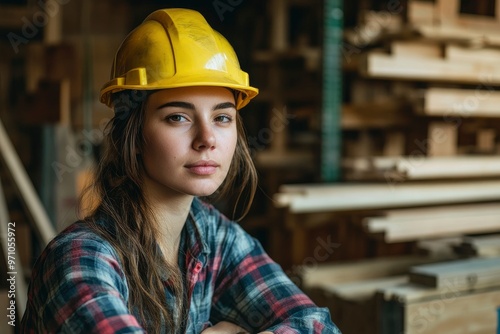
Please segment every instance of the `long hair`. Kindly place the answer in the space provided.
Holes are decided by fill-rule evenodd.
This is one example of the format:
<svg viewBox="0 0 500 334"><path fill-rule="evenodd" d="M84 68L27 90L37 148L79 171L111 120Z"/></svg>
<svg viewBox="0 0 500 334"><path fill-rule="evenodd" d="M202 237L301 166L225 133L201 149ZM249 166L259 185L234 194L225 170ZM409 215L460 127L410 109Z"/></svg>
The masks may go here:
<svg viewBox="0 0 500 334"><path fill-rule="evenodd" d="M112 244L120 259L126 276L129 289L128 308L138 316L138 320L148 332L160 333L163 326L167 333L174 333L186 319L188 312L187 308L186 291L179 268L166 262L157 246L157 239L159 235L158 226L151 208L146 199L143 187L144 167L139 153L145 144L143 129L145 116L146 94L140 99L136 97L131 100L132 92L126 91L117 94L115 101L128 102L115 104L115 116L107 123L103 144L104 150L95 172L95 181L82 195L80 203L84 202L83 198L89 196L97 199L97 205L85 219L91 228ZM234 156L227 177L218 191L219 195L227 194L233 189L233 184L237 179L241 184L237 198L237 202L242 198L243 189L248 188L243 215L248 212L257 186L257 174L246 141L241 118L238 113L236 121L238 137ZM176 300L173 308L167 304L163 282L167 277Z"/></svg>

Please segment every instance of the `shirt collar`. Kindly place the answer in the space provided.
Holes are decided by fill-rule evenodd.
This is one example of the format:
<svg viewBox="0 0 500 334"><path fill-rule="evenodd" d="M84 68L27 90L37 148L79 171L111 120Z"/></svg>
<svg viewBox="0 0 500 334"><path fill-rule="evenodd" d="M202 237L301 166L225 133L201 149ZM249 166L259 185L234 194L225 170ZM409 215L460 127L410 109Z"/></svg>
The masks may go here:
<svg viewBox="0 0 500 334"><path fill-rule="evenodd" d="M196 258L200 254L210 254L210 249L207 244L208 229L213 222L210 221L210 217L207 212L207 205L199 199L195 197L192 203L190 213L186 225L186 235L189 249Z"/></svg>

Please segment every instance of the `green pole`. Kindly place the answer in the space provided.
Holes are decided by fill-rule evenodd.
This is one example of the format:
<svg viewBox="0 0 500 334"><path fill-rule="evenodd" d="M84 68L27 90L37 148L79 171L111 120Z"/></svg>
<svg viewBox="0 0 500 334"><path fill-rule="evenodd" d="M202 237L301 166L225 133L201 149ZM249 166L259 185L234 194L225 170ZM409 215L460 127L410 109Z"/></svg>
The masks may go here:
<svg viewBox="0 0 500 334"><path fill-rule="evenodd" d="M324 32L323 55L323 77L322 112L322 133L321 156L321 174L323 182L331 182L338 181L340 177L341 143L341 126L340 126L342 102L342 57L341 52L343 29L343 0L325 0L324 5Z"/></svg>

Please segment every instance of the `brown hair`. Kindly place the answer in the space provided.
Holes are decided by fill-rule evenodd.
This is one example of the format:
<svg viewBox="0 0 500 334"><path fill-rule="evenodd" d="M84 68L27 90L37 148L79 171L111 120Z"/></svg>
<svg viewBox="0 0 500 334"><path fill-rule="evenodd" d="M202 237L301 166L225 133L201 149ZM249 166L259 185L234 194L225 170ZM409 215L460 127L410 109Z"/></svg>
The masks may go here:
<svg viewBox="0 0 500 334"><path fill-rule="evenodd" d="M129 289L129 309L137 312L141 324L149 332L158 333L163 325L170 332L180 327L182 322L187 320L181 315L187 315L186 291L180 270L164 260L157 246L158 229L152 211L145 198L143 188L143 166L141 158L135 153L140 151L145 143L142 130L145 116L146 94L139 95L135 92L125 91L115 95L115 116L107 123L103 145L104 150L95 172L95 181L84 193L80 201L82 204L84 196L96 196L98 204L85 219L90 227L112 244L120 259L126 276ZM237 202L242 198L243 189L248 188L249 194L246 198L243 216L248 212L257 186L257 174L249 152L240 115L236 118L238 138L234 156L227 176L218 192L218 196L225 196L231 191L236 180L241 182ZM175 297L175 308L171 310L166 301L163 280L166 274Z"/></svg>

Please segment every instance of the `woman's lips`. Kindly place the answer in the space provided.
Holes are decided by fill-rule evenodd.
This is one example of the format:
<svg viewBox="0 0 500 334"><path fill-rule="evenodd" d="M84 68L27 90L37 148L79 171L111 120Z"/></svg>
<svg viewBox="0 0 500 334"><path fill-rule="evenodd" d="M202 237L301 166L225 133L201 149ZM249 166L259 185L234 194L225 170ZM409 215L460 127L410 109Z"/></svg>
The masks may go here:
<svg viewBox="0 0 500 334"><path fill-rule="evenodd" d="M212 161L198 161L198 162L191 164L186 165L185 167L192 173L198 175L210 175L214 174L219 166L216 162Z"/></svg>

